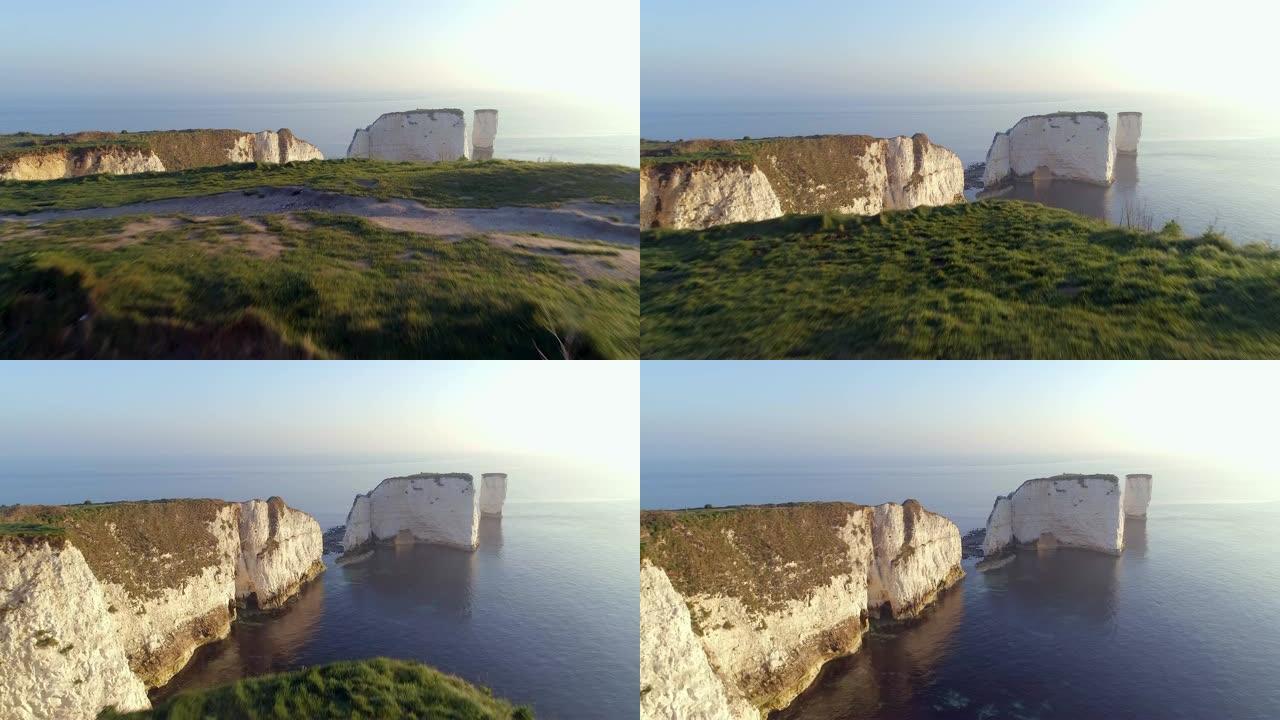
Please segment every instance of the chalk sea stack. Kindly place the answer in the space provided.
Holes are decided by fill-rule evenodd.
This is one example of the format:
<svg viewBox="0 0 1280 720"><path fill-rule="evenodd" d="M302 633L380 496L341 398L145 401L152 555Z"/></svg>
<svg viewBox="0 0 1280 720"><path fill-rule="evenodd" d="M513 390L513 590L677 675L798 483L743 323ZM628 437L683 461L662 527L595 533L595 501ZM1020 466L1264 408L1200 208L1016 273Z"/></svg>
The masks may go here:
<svg viewBox="0 0 1280 720"><path fill-rule="evenodd" d="M1079 548L1118 555L1124 550L1125 515L1145 515L1150 496L1151 475L1128 475L1124 487L1116 475L1063 474L1051 477L1028 480L1012 493L997 497L987 522L983 551L987 561L994 561L1024 544L1052 545Z"/></svg>
<svg viewBox="0 0 1280 720"><path fill-rule="evenodd" d="M464 159L470 157L481 160L492 158L497 128L497 110L490 109L476 110L474 116L473 134L468 137L465 114L460 108L437 108L385 113L369 126L355 131L345 157L401 162L429 163Z"/></svg>
<svg viewBox="0 0 1280 720"><path fill-rule="evenodd" d="M878 138L862 135L837 135L736 140L700 140L673 142L642 142L641 198L641 228L701 229L721 224L772 219L787 214L839 213L873 215L888 210L947 204L963 200L964 172L960 159L948 149L931 142L923 133L908 137Z"/></svg>
<svg viewBox="0 0 1280 720"><path fill-rule="evenodd" d="M481 515L501 517L507 490L507 475L503 473L484 473L482 477L480 500Z"/></svg>
<svg viewBox="0 0 1280 720"><path fill-rule="evenodd" d="M641 717L686 719L759 718L771 710L786 707L813 680L826 660L858 651L864 634L873 623L917 619L943 592L962 578L960 533L953 523L911 501L867 507L850 503L815 503L641 512Z"/></svg>
<svg viewBox="0 0 1280 720"><path fill-rule="evenodd" d="M0 511L0 664L6 675L0 686L0 717L30 720L94 717L107 706L126 711L150 708L146 690L164 684L185 665L199 646L225 638L238 610L246 607L277 608L322 571L320 526L310 515L288 507L281 498L241 503L212 500L169 500L61 506L16 506Z"/></svg>
<svg viewBox="0 0 1280 720"><path fill-rule="evenodd" d="M465 473L420 473L414 475L384 479L373 491L356 496L348 515L342 542L345 556L349 557L367 550L375 543L383 542L436 544L473 551L478 545L479 522L483 501L495 516L501 514L506 487L506 474L490 473L483 475L481 489L477 487L472 475ZM491 487L487 501L482 498L484 484Z"/></svg>
<svg viewBox="0 0 1280 720"><path fill-rule="evenodd" d="M1117 154L1136 155L1141 136L1143 115L1139 112L1122 112L1117 114L1116 143L1116 150Z"/></svg>
<svg viewBox="0 0 1280 720"><path fill-rule="evenodd" d="M995 134L987 155L983 183L988 190L1020 179L1047 180L1051 179L1072 180L1099 185L1111 185L1114 179L1115 144L1107 114L1103 112L1059 112L1050 114L1024 117L1009 130Z"/></svg>

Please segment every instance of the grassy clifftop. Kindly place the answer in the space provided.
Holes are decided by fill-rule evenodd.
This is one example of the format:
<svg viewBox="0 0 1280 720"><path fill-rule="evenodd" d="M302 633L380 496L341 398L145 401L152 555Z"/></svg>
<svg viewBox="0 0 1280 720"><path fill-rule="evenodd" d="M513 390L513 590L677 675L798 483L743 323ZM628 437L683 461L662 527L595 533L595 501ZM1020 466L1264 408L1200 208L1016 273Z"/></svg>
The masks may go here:
<svg viewBox="0 0 1280 720"><path fill-rule="evenodd" d="M130 133L101 132L97 131L55 135L24 133L0 136L0 163L24 156L54 153L68 153L73 154L111 149L151 150L160 158L166 169L172 171L226 164L229 150L245 132L238 130L214 129L154 131Z"/></svg>
<svg viewBox="0 0 1280 720"><path fill-rule="evenodd" d="M809 215L695 231L656 231L643 234L642 297L642 357L665 358L1219 358L1280 357L1280 253L1264 246L1237 246L1213 232L1189 239L1173 224L1158 233L1121 228L1041 205L997 200L860 217Z"/></svg>
<svg viewBox="0 0 1280 720"><path fill-rule="evenodd" d="M252 678L208 690L183 692L147 711L121 714L108 710L99 715L99 720L202 720L206 718L232 718L236 720L281 720L299 718L318 720L532 720L532 711L493 697L489 690L415 662L377 658L368 660L342 662L286 673Z"/></svg>

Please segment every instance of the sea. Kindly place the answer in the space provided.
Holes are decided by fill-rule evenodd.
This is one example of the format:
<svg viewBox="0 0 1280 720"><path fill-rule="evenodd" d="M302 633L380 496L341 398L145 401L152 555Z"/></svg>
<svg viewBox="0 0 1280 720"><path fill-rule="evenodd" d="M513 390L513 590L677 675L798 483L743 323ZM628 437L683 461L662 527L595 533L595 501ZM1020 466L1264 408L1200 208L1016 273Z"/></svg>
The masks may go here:
<svg viewBox="0 0 1280 720"><path fill-rule="evenodd" d="M660 140L784 136L839 133L890 136L924 132L935 142L955 151L966 166L983 161L995 133L1009 129L1023 116L1056 112L1100 110L1112 116L1121 111L1143 111L1143 134L1137 158L1119 158L1115 182L1109 189L1062 181L1035 185L1020 184L1000 197L1038 202L1121 224L1158 229L1167 221L1176 220L1190 236L1212 228L1236 242L1280 242L1280 131L1273 114L1216 106L1192 99L1138 95L1125 97L887 96L833 99L751 100L728 102L655 100L642 104L641 131L643 138ZM978 191L969 191L966 197L977 200Z"/></svg>
<svg viewBox="0 0 1280 720"><path fill-rule="evenodd" d="M461 107L471 123L471 111L478 107L498 107L500 114L494 157L518 160L616 164L639 167L639 142L634 127L611 116L594 115L582 109L537 98L448 94L413 96L371 97L347 94L273 97L224 94L203 96L49 96L9 98L0 103L0 132L68 133L87 130L132 131L207 128L224 128L254 131L290 128L297 136L316 145L328 159L344 158L355 129L368 126L384 113L420 108Z"/></svg>
<svg viewBox="0 0 1280 720"><path fill-rule="evenodd" d="M382 656L417 660L490 689L498 696L533 708L536 717L574 719L635 717L638 693L638 501L581 496L559 497L572 470L546 461L538 463L496 458L434 458L390 462L294 463L253 460L191 463L103 462L98 467L0 462L0 503L53 503L193 496L238 499L280 494L290 505L313 513L325 529L344 522L354 494L374 488L381 478L421 471L507 471L512 483L502 517L483 519L475 553L436 546L380 547L367 561L338 565L333 555L324 556L326 571L277 613L243 613L227 639L202 647L178 675L151 695L157 700L188 689L209 687L248 677L336 661Z"/></svg>
<svg viewBox="0 0 1280 720"><path fill-rule="evenodd" d="M989 720L1170 719L1264 720L1280 717L1280 593L1280 573L1274 529L1280 522L1280 503L1159 503L1162 475L1155 473L1155 501L1146 520L1126 522L1126 550L1120 558L1082 550L1020 551L1012 564L990 572L977 571L974 558L963 561L966 576L918 622L906 627L871 630L858 654L828 662L812 685L773 720L911 720L928 718ZM706 473L698 484L690 474L644 473L641 504L649 508L688 506L694 498L715 504L776 501L816 496L874 502L908 495L953 518L963 531L983 526L995 484L1005 493L1017 486L999 473L1028 478L1027 468L952 468L950 472L903 472L891 479L860 484L845 472L843 486L837 486L837 472L743 480L725 473ZM951 486L951 492L931 493L930 487ZM1047 466L1048 475L1064 468Z"/></svg>

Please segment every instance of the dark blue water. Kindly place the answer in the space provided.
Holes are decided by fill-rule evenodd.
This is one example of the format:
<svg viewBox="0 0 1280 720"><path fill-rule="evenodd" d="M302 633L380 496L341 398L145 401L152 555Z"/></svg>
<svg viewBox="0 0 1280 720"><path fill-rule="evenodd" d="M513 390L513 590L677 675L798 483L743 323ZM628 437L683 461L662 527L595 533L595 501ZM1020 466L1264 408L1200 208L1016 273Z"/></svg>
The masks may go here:
<svg viewBox="0 0 1280 720"><path fill-rule="evenodd" d="M1022 551L1012 565L985 574L974 570L972 559L964 562L968 576L918 624L902 631L869 634L860 653L828 664L818 680L777 718L912 720L918 718L1076 720L1081 718L1272 719L1280 716L1280 572L1274 530L1280 522L1280 504L1259 505L1198 505L1154 507L1146 522L1130 521L1126 528L1126 552L1119 558L1080 550Z"/></svg>
<svg viewBox="0 0 1280 720"><path fill-rule="evenodd" d="M798 100L708 104L668 101L643 103L641 118L642 137L655 139L728 138L848 133L890 136L921 132L957 153L965 164L983 161L994 134L1012 127L1023 116L1065 110L1101 110L1112 114L1130 109L1144 112L1143 136L1136 161L1120 165L1117 185L1110 189L1085 188L1073 183L1050 183L1036 189L1023 188L1008 197L1036 201L1120 223L1131 217L1158 228L1169 220L1177 220L1190 235L1212 227L1239 242L1280 241L1280 136L1273 117L1162 97L1072 97L1029 99L1013 101L971 97L949 98L902 97L885 98Z"/></svg>
<svg viewBox="0 0 1280 720"><path fill-rule="evenodd" d="M199 650L190 664L158 693L163 697L184 689L210 686L249 676L340 660L379 656L415 659L491 688L496 695L533 707L539 718L635 718L638 693L638 508L634 502L578 503L508 503L503 518L482 522L479 549L474 553L432 546L380 547L368 561L339 566L326 556L327 571L279 615L246 617L234 624L230 638Z"/></svg>

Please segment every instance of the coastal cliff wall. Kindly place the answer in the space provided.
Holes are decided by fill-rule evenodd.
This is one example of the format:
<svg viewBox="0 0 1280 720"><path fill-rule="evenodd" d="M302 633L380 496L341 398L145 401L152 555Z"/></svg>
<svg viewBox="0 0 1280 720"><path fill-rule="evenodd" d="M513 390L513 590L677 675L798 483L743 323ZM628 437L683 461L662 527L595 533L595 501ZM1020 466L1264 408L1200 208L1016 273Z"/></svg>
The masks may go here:
<svg viewBox="0 0 1280 720"><path fill-rule="evenodd" d="M416 541L474 550L478 543L479 498L472 475L462 473L422 473L410 476L384 479L372 492L356 496L346 522L346 529L342 543L346 553L355 552L369 543L383 541Z"/></svg>
<svg viewBox="0 0 1280 720"><path fill-rule="evenodd" d="M42 657L46 664L64 664L52 676L63 679L91 665L99 670L79 678L74 689L62 688L59 682L24 676L13 679L20 687L49 682L51 697L68 695L68 704L36 706L26 718L90 718L117 697L136 710L135 684L144 688L162 685L186 665L196 648L227 636L238 605L249 593L268 598L266 607L277 607L324 568L320 561L320 530L315 520L275 499L242 504L211 500L186 500L117 503L83 506L20 506L5 513L4 522L37 523L54 533L60 577L44 572L41 554L21 558L17 571L32 578L19 597L0 601L0 664L8 669L10 659L46 647L40 637L24 635L23 627L39 623L45 637L57 638L64 660ZM28 600L72 580L84 587L66 607L43 610ZM122 681L115 663L117 650L134 682ZM25 663L23 672L46 672L49 668ZM8 718L8 702L0 695L0 716ZM87 636L82 623L91 623L98 635ZM10 545L38 540L9 538ZM90 657L77 655L75 647L83 647Z"/></svg>
<svg viewBox="0 0 1280 720"><path fill-rule="evenodd" d="M1050 542L1065 546L1089 549L1118 555L1124 548L1124 492L1118 478L1113 475L1087 475L1065 474L1052 477L1028 480L1010 495L998 497L989 516L983 549L985 556L994 557L1018 544L1034 542Z"/></svg>
<svg viewBox="0 0 1280 720"><path fill-rule="evenodd" d="M32 136L29 147L19 142L5 143L12 149L0 154L0 180L30 181L68 178L99 174L125 175L138 173L176 171L200 167L252 162L274 164L325 159L317 147L293 135L288 129L248 133L236 130L203 130L120 133L89 132L57 136Z"/></svg>
<svg viewBox="0 0 1280 720"><path fill-rule="evenodd" d="M1116 153L1136 156L1141 136L1143 116L1141 112L1122 112L1117 114L1116 141Z"/></svg>
<svg viewBox="0 0 1280 720"><path fill-rule="evenodd" d="M482 477L480 497L479 502L481 515L501 516L507 491L507 475L503 473L484 473Z"/></svg>
<svg viewBox="0 0 1280 720"><path fill-rule="evenodd" d="M931 142L924 134L909 137L824 136L735 141L694 141L668 144L642 162L641 191L641 226L698 229L726 223L764 220L791 213L836 212L869 215L890 210L951 203L963 198L963 167L957 155Z"/></svg>
<svg viewBox="0 0 1280 720"><path fill-rule="evenodd" d="M466 157L467 147L466 124L464 113L459 109L429 109L384 114L368 127L356 130L347 152L347 157L392 161L432 162L457 160Z"/></svg>
<svg viewBox="0 0 1280 720"><path fill-rule="evenodd" d="M757 717L770 710L784 707L811 683L825 661L857 651L872 618L886 621L916 618L941 592L962 578L960 532L950 521L924 510L916 501L870 507L841 502L641 513L641 718L706 717Z"/></svg>
<svg viewBox="0 0 1280 720"><path fill-rule="evenodd" d="M1021 178L1065 179L1110 186L1114 179L1114 160L1116 148L1106 112L1062 112L1052 114L1024 117L1008 131L995 134L987 155L983 183L986 188L994 188Z"/></svg>

